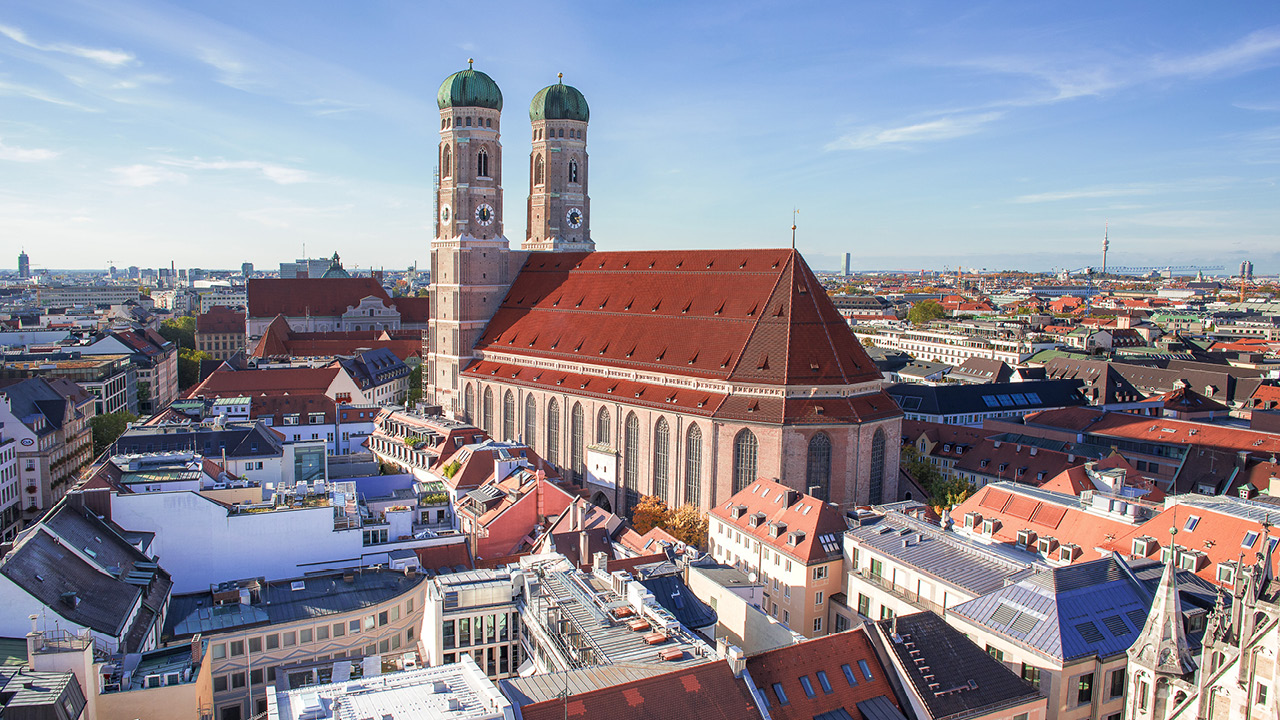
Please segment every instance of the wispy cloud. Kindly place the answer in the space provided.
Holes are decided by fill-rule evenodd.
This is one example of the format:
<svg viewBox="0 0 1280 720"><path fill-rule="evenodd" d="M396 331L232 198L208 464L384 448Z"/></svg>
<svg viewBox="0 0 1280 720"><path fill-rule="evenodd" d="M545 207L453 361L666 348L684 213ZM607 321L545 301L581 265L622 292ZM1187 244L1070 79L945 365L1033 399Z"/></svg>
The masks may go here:
<svg viewBox="0 0 1280 720"><path fill-rule="evenodd" d="M23 30L10 26L0 25L0 34L21 45L44 52L52 52L65 54L82 58L113 68L129 65L136 61L136 56L124 50L93 48L66 43L41 43L31 39Z"/></svg>
<svg viewBox="0 0 1280 720"><path fill-rule="evenodd" d="M952 139L976 133L988 124L1003 117L1002 111L972 114L960 114L894 127L876 127L864 128L848 133L825 146L826 150L858 150L882 147L911 147L919 144Z"/></svg>
<svg viewBox="0 0 1280 720"><path fill-rule="evenodd" d="M260 173L269 180L282 185L288 185L315 181L312 174L300 169L293 168L257 161L233 161L219 160L209 161L197 159L186 160L180 159L164 159L159 162L165 165L195 170L246 170Z"/></svg>
<svg viewBox="0 0 1280 720"><path fill-rule="evenodd" d="M41 89L0 80L0 95L25 97L60 106L87 112L101 112L95 109L82 105L47 92Z"/></svg>
<svg viewBox="0 0 1280 720"><path fill-rule="evenodd" d="M59 153L52 150L37 148L24 148L9 146L0 141L0 161L25 162L40 162L55 159Z"/></svg>
<svg viewBox="0 0 1280 720"><path fill-rule="evenodd" d="M130 187L145 187L165 183L185 184L189 179L185 174L156 165L134 164L135 165L117 167L110 170L113 184Z"/></svg>
<svg viewBox="0 0 1280 720"><path fill-rule="evenodd" d="M1238 179L1229 177L1206 177L1188 179L1175 182L1097 186L1023 195L1014 198L1013 202L1023 204L1054 202L1074 200L1158 195L1164 193L1207 192L1225 189L1238 183Z"/></svg>
<svg viewBox="0 0 1280 720"><path fill-rule="evenodd" d="M367 107L367 105L351 103L339 100L324 98L318 98L311 100L301 101L294 104L304 107L312 108L313 115L324 116L344 113Z"/></svg>
<svg viewBox="0 0 1280 720"><path fill-rule="evenodd" d="M334 206L318 207L311 207L292 205L260 208L253 210L247 210L239 213L240 217L274 228L290 228L299 224L343 215L351 211L355 206L348 204Z"/></svg>
<svg viewBox="0 0 1280 720"><path fill-rule="evenodd" d="M1195 77L1246 71L1280 62L1280 28L1273 27L1256 31L1227 46L1202 53L1177 57L1157 57L1152 62L1152 68L1158 76L1184 75Z"/></svg>

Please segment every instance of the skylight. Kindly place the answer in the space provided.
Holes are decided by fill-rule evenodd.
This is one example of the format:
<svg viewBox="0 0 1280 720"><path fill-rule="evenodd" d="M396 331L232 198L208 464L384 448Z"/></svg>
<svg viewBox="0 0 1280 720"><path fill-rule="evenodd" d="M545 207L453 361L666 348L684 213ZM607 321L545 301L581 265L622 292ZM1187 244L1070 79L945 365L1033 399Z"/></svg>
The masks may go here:
<svg viewBox="0 0 1280 720"><path fill-rule="evenodd" d="M1189 517L1184 525L1184 531L1194 531L1200 519L1199 517L1194 515Z"/></svg>
<svg viewBox="0 0 1280 720"><path fill-rule="evenodd" d="M1260 534L1256 531L1247 531L1241 544L1241 548L1250 548L1255 544Z"/></svg>

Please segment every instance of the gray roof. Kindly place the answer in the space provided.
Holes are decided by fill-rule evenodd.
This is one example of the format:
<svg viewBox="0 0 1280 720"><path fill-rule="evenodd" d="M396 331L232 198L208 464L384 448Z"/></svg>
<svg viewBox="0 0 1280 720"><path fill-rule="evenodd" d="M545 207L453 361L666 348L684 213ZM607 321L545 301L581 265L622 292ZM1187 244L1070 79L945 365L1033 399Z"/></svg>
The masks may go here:
<svg viewBox="0 0 1280 720"><path fill-rule="evenodd" d="M505 696L519 707L559 697L567 685L572 696L598 689L622 684L670 672L671 668L661 664L631 663L617 663L610 665L599 665L576 669L566 672L557 672L505 679L498 682L499 687Z"/></svg>
<svg viewBox="0 0 1280 720"><path fill-rule="evenodd" d="M1049 570L947 610L991 631L1064 663L1095 655L1104 659L1124 653L1135 641L1145 622L1163 565L1155 560L1137 560L1127 563L1117 555ZM1214 600L1212 585L1187 571L1180 571L1178 576L1184 615L1207 612Z"/></svg>
<svg viewBox="0 0 1280 720"><path fill-rule="evenodd" d="M178 451L194 451L211 458L218 457L224 447L228 458L266 457L279 456L283 453L280 438L262 423L229 423L219 427L212 424L198 425L179 425L135 426L127 431L116 441L115 452L121 454Z"/></svg>
<svg viewBox="0 0 1280 720"><path fill-rule="evenodd" d="M12 695L8 701L0 705L0 711L5 719L20 720L76 720L82 717L86 701L77 679L72 672L41 672L23 668L0 668L0 696Z"/></svg>
<svg viewBox="0 0 1280 720"><path fill-rule="evenodd" d="M61 428L65 414L66 398L54 389L46 379L37 377L26 379L0 387L0 394L8 398L12 414L29 427L37 417L43 416L47 423L46 429L36 434L43 435Z"/></svg>
<svg viewBox="0 0 1280 720"><path fill-rule="evenodd" d="M899 513L887 513L864 518L846 533L865 547L892 558L906 566L977 595L988 593L1004 587L1006 583L1028 577L1037 570L1036 566L1008 558L967 538L943 530L933 525Z"/></svg>
<svg viewBox="0 0 1280 720"><path fill-rule="evenodd" d="M693 629L715 625L718 619L716 611L697 597L684 582L679 574L667 574L640 579L639 582L654 595L655 600L674 616L684 626Z"/></svg>
<svg viewBox="0 0 1280 720"><path fill-rule="evenodd" d="M1014 411L1025 413L1052 408L1083 406L1089 404L1080 391L1082 382L1077 379L1027 381L1014 383L952 384L937 386L903 383L890 386L885 390L905 412L929 415L944 415Z"/></svg>
<svg viewBox="0 0 1280 720"><path fill-rule="evenodd" d="M937 719L982 714L1034 700L1040 696L1039 689L1024 680L936 614L928 611L877 622L889 651L895 654L900 665L906 669L906 679L927 707L931 717Z"/></svg>
<svg viewBox="0 0 1280 720"><path fill-rule="evenodd" d="M383 603L406 592L426 580L425 575L417 574L411 577L400 571L367 569L353 573L352 582L346 582L341 572L261 583L259 602L249 604L233 603L216 607L212 591L180 594L172 597L164 632L166 639L186 637L198 632L208 634L227 629L284 623L348 612ZM301 587L294 590L294 584L301 582Z"/></svg>
<svg viewBox="0 0 1280 720"><path fill-rule="evenodd" d="M856 704L857 709L862 715L865 720L906 720L905 716L890 700L887 696L881 695L861 701ZM839 712L845 712L844 718L851 718L842 708ZM815 716L815 720L821 720L823 715Z"/></svg>

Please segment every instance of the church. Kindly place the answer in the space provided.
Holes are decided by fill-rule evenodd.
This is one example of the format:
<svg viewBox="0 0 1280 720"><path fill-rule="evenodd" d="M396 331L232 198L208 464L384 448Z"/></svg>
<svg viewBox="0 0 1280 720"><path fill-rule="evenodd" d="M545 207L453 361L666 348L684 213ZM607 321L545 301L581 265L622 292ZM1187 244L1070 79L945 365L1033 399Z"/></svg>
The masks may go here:
<svg viewBox="0 0 1280 720"><path fill-rule="evenodd" d="M883 389L885 382L799 253L792 249L597 251L591 235L588 141L589 107L583 94L562 80L535 93L529 108L531 142L526 239L514 250L503 232L502 91L488 75L471 67L446 77L439 90L440 128L435 237L431 244L431 276L425 397L445 414L475 423L498 439L524 442L590 493L595 504L628 513L642 495L658 495L672 506L689 503L708 509L763 476L846 507L896 501L902 413Z"/></svg>

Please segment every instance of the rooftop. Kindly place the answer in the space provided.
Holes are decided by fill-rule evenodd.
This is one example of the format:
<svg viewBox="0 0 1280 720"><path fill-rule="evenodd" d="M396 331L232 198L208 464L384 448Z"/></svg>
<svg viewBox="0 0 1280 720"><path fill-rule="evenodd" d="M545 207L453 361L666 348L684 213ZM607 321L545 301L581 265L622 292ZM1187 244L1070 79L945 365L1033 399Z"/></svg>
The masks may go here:
<svg viewBox="0 0 1280 720"><path fill-rule="evenodd" d="M766 701L770 716L776 720L808 720L822 713L843 708L852 708L861 702L876 697L886 697L896 709L897 704L889 678L880 664L871 641L861 628L850 631L837 633L761 653L748 659L747 666L751 678Z"/></svg>

